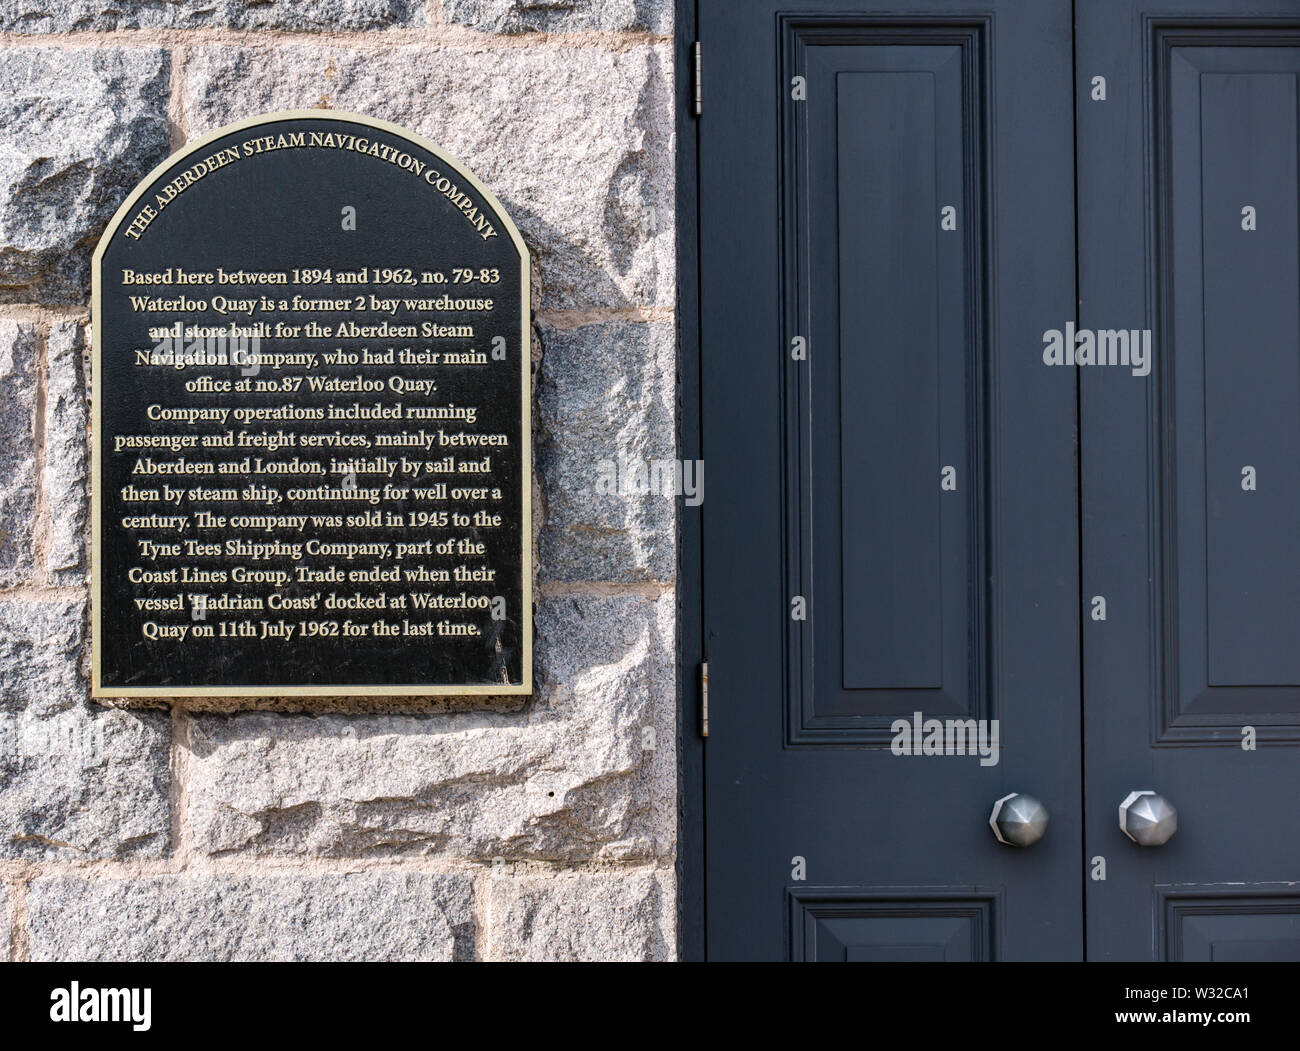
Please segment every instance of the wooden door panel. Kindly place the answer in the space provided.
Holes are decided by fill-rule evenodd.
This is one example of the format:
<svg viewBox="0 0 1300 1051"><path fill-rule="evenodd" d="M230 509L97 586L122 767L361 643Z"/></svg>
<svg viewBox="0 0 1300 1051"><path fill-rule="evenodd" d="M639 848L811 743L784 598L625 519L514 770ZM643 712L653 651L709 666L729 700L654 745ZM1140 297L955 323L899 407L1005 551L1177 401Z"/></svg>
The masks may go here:
<svg viewBox="0 0 1300 1051"><path fill-rule="evenodd" d="M705 0L699 7L708 99L699 126L702 442L711 480L702 522L705 647L710 669L710 735L705 746L708 954L725 959L1077 958L1081 953L1077 495L1074 470L1074 377L1042 368L1040 334L1074 315L1070 4L1065 0L919 0L902 13L844 0L768 0L740 5ZM1002 750L992 765L973 755L895 755L893 722L919 712L927 718L999 720ZM998 843L987 824L993 801L1018 790L1039 797L1053 814L1046 839L1024 851Z"/></svg>
<svg viewBox="0 0 1300 1051"><path fill-rule="evenodd" d="M1106 618L1084 620L1084 689L1086 840L1088 857L1106 860L1106 880L1088 880L1089 959L1274 958L1289 951L1294 900L1277 887L1300 873L1300 737L1300 547L1300 225L1297 214L1297 91L1300 84L1300 23L1293 3L1266 0L1238 18L1222 0L1101 0L1075 8L1079 211L1080 328L1150 330L1152 368L1144 375L1109 366L1079 367L1083 596L1105 598ZM1178 831L1164 846L1140 848L1119 832L1117 808L1129 791L1157 790L1178 808Z"/></svg>
<svg viewBox="0 0 1300 1051"><path fill-rule="evenodd" d="M808 99L788 111L784 269L790 328L806 339L809 358L788 360L783 371L790 590L816 608L816 618L790 621L789 744L888 744L893 720L921 711L939 717L994 718L986 685L988 624L985 613L987 444L983 437L987 318L980 296L984 129L982 98L987 40L983 26L904 28L840 24L785 24L789 77L806 76Z"/></svg>

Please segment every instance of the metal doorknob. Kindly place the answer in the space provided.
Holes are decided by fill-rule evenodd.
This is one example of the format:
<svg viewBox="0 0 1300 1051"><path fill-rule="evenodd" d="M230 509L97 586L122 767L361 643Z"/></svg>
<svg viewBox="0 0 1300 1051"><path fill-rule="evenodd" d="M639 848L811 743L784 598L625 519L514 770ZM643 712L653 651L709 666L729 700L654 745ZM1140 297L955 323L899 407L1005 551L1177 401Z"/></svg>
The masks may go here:
<svg viewBox="0 0 1300 1051"><path fill-rule="evenodd" d="M1130 793L1119 806L1119 827L1129 839L1141 846L1158 846L1167 842L1176 832L1178 825L1177 809L1165 798L1152 790L1138 790Z"/></svg>
<svg viewBox="0 0 1300 1051"><path fill-rule="evenodd" d="M1035 797L1018 793L1011 793L995 801L988 821L999 843L1020 847L1029 847L1043 838L1049 821L1049 814L1045 806Z"/></svg>

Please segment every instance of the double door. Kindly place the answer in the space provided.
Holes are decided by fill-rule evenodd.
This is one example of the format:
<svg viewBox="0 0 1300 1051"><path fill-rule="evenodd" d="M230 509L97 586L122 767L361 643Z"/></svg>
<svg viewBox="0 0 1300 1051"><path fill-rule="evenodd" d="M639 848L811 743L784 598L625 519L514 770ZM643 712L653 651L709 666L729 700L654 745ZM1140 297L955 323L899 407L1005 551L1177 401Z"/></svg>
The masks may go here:
<svg viewBox="0 0 1300 1051"><path fill-rule="evenodd" d="M1260 0L1244 18L1222 0L919 0L875 10L862 0L699 0L707 107L698 121L701 441L710 479L702 516L702 624L711 689L704 778L706 949L712 958L879 960L1046 959L1300 959L1300 178L1300 16L1291 0Z"/></svg>

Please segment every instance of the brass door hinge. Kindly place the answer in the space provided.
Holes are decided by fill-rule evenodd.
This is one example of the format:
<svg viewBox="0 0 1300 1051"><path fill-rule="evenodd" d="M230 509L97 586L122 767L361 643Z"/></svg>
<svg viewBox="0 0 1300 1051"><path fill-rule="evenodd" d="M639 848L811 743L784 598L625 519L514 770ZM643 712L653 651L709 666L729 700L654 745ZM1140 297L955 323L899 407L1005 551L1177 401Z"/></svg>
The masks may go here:
<svg viewBox="0 0 1300 1051"><path fill-rule="evenodd" d="M702 116L702 45L700 41L695 41L692 46L693 88L693 112L696 117Z"/></svg>
<svg viewBox="0 0 1300 1051"><path fill-rule="evenodd" d="M709 672L708 661L700 663L700 699L701 707L700 736L706 739L709 735Z"/></svg>

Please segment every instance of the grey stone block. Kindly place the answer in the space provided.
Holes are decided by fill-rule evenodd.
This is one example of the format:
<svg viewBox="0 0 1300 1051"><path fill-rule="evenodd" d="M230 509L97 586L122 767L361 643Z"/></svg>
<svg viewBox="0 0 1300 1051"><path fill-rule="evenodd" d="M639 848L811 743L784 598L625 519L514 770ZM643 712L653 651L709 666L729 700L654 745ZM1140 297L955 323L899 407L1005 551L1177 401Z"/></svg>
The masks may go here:
<svg viewBox="0 0 1300 1051"><path fill-rule="evenodd" d="M167 115L169 60L166 51L149 49L24 47L0 49L0 122L8 144L0 156L0 302L79 303L88 299L90 258L99 235L136 183L167 155L170 130Z"/></svg>
<svg viewBox="0 0 1300 1051"><path fill-rule="evenodd" d="M13 921L13 905L12 898L13 892L7 884L0 884L0 962L9 961L11 950L11 929Z"/></svg>
<svg viewBox="0 0 1300 1051"><path fill-rule="evenodd" d="M520 229L540 268L541 306L547 310L636 305L672 306L675 296L673 116L671 97L671 51L667 45L643 45L620 51L591 48L534 47L484 48L403 46L363 51L297 45L255 50L224 46L194 48L186 67L186 113L195 136L256 113L280 109L329 107L387 119L426 137L463 162L499 198Z"/></svg>
<svg viewBox="0 0 1300 1051"><path fill-rule="evenodd" d="M35 601L2 596L0 600L0 712L28 712L37 717L57 714L75 707L85 696L85 685L77 667L84 635L83 618L86 604L80 599Z"/></svg>
<svg viewBox="0 0 1300 1051"><path fill-rule="evenodd" d="M212 0L0 0L0 30L29 34L130 29L170 29L224 27L244 29L321 30L366 30L399 25L424 25L424 3L416 0Z"/></svg>
<svg viewBox="0 0 1300 1051"><path fill-rule="evenodd" d="M58 859L159 857L169 845L169 724L167 716L153 711L127 712L90 704L78 667L84 639L84 600L38 601L0 598L0 858Z"/></svg>
<svg viewBox="0 0 1300 1051"><path fill-rule="evenodd" d="M33 534L36 505L35 458L36 364L37 332L32 324L3 319L0 323L0 585L11 585L29 579L33 569Z"/></svg>
<svg viewBox="0 0 1300 1051"><path fill-rule="evenodd" d="M443 0L443 16L447 21L490 32L515 33L534 31L559 32L584 30L641 31L670 35L673 27L673 3L669 0Z"/></svg>
<svg viewBox="0 0 1300 1051"><path fill-rule="evenodd" d="M543 600L536 611L540 697L523 713L462 712L424 716L286 716L262 713L191 717L188 810L194 848L211 855L436 856L467 858L620 858L653 856L665 849L656 840L655 808L675 809L675 799L652 797L653 764L673 764L674 742L658 732L651 751L644 732L675 699L673 680L673 606L670 598L656 601L634 596Z"/></svg>
<svg viewBox="0 0 1300 1051"><path fill-rule="evenodd" d="M84 533L87 515L87 411L83 364L82 326L71 322L60 322L51 326L47 346L48 371L46 387L44 424L45 440L44 486L51 517L51 533L46 568L55 583L72 585L85 581Z"/></svg>
<svg viewBox="0 0 1300 1051"><path fill-rule="evenodd" d="M675 957L675 890L671 873L649 869L514 875L508 871L492 876L489 886L491 924L488 934L488 959L523 961L659 961Z"/></svg>
<svg viewBox="0 0 1300 1051"><path fill-rule="evenodd" d="M255 961L450 960L456 955L458 939L468 953L473 945L472 880L466 875L369 871L340 874L256 876L197 874L149 876L130 879L87 878L65 875L34 879L27 893L32 961L71 960Z"/></svg>
<svg viewBox="0 0 1300 1051"><path fill-rule="evenodd" d="M539 375L537 464L544 498L544 519L539 538L539 578L543 580L629 582L672 579L675 574L676 473L674 419L674 332L671 322L615 322L566 330L542 327L543 358Z"/></svg>

